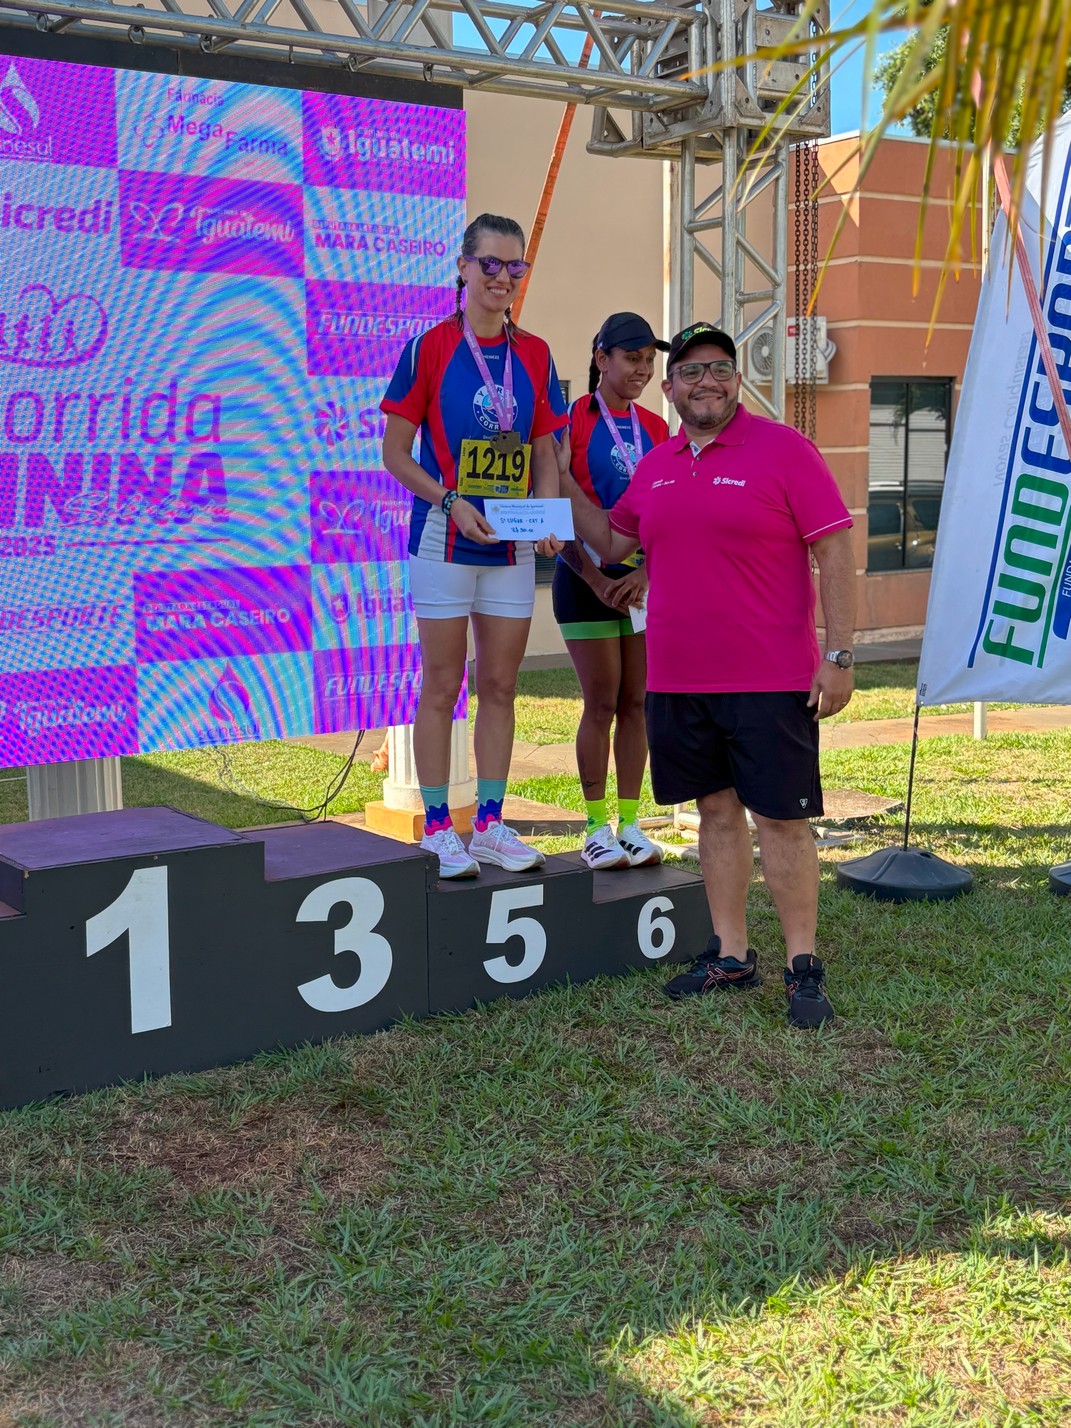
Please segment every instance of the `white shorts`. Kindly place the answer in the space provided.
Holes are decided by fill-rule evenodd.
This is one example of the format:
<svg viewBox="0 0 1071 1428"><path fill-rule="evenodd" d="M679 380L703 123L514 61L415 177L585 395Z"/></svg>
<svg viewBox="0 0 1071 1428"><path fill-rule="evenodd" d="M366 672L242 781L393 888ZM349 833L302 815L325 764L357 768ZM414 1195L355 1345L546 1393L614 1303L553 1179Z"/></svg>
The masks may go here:
<svg viewBox="0 0 1071 1428"><path fill-rule="evenodd" d="M444 619L462 617L475 613L519 619L531 619L534 606L534 561L530 559L522 564L489 566L446 562L412 555L409 559L410 588L416 616L426 619Z"/></svg>

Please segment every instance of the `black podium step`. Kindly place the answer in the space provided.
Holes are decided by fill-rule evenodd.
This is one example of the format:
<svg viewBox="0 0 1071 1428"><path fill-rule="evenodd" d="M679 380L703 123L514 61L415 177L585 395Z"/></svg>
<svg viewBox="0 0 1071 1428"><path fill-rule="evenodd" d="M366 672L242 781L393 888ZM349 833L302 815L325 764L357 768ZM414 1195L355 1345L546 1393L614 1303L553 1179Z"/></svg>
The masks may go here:
<svg viewBox="0 0 1071 1428"><path fill-rule="evenodd" d="M0 965L6 993L0 1003L0 1107L165 1072L197 1070L242 1059L264 1049L377 1030L402 1016L420 1017L504 995L521 996L547 985L693 957L710 934L701 879L678 869L655 868L593 875L576 854L558 855L530 874L513 875L484 867L478 879L444 883L432 855L342 823L323 823L234 832L170 808L133 809L0 827Z"/></svg>

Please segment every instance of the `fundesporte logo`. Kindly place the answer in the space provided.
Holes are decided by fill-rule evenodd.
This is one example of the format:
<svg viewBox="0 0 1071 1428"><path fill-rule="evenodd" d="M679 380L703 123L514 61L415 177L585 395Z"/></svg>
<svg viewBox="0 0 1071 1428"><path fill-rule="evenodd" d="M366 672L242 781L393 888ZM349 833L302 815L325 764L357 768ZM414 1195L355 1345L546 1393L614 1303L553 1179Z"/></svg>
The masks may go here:
<svg viewBox="0 0 1071 1428"><path fill-rule="evenodd" d="M224 668L216 684L209 694L208 709L210 717L215 724L223 742L237 741L260 738L260 726L253 709L251 697L247 688L229 663Z"/></svg>
<svg viewBox="0 0 1071 1428"><path fill-rule="evenodd" d="M60 298L44 283L33 283L23 287L6 308L0 309L0 361L26 367L59 369L87 362L101 351L108 337L108 316L98 300L85 292L75 292Z"/></svg>

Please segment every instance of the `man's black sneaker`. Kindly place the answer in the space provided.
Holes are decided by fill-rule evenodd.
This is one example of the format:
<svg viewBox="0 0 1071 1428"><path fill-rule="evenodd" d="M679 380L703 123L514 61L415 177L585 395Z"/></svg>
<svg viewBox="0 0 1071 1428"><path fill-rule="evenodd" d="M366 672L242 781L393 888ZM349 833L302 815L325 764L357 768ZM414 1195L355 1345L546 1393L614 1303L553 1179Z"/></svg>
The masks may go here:
<svg viewBox="0 0 1071 1428"><path fill-rule="evenodd" d="M817 1028L833 1020L834 1010L826 995L824 966L820 959L812 955L801 954L793 958L791 970L785 968L784 977L790 1022L793 1026L809 1029Z"/></svg>
<svg viewBox="0 0 1071 1428"><path fill-rule="evenodd" d="M705 951L693 962L692 966L669 981L664 987L666 994L674 1000L726 989L748 989L760 986L763 981L757 970L756 953L748 948L746 961L720 956L720 940L716 935L711 938Z"/></svg>

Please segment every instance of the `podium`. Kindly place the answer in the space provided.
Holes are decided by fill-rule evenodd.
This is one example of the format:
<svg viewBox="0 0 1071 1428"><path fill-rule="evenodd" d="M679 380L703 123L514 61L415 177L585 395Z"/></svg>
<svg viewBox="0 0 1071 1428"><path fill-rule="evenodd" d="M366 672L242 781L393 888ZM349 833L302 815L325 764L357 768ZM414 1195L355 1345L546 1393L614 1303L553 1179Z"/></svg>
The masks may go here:
<svg viewBox="0 0 1071 1428"><path fill-rule="evenodd" d="M133 808L0 827L0 960L5 990L0 1017L0 1108L142 1077L229 1064L268 1049L381 1029L403 1016L422 1017L503 996L526 996L542 987L695 957L711 933L702 879L682 869L659 867L592 874L577 854L555 855L533 872L516 875L485 867L477 880L440 881L435 856L369 832L332 822L235 832L170 808Z"/></svg>

